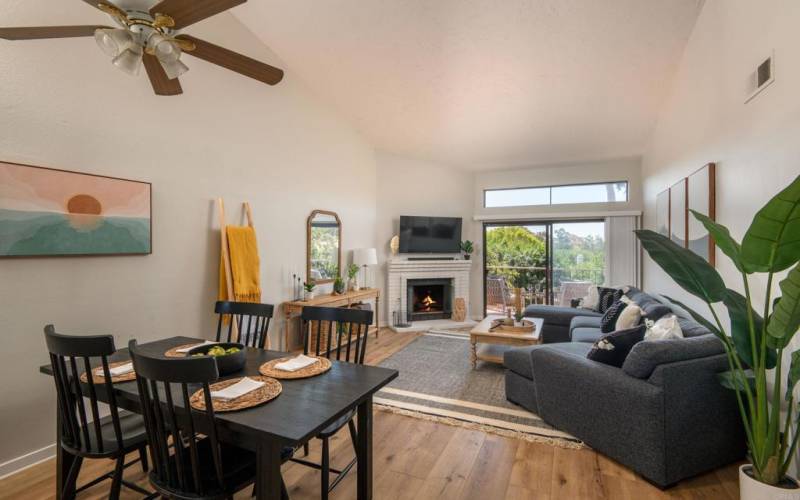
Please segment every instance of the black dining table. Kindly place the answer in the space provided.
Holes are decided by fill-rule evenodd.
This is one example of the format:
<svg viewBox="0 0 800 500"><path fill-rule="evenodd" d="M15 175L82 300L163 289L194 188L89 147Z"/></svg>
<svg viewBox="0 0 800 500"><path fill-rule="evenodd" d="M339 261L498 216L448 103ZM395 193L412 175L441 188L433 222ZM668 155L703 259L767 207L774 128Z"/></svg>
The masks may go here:
<svg viewBox="0 0 800 500"><path fill-rule="evenodd" d="M280 395L272 401L253 408L231 412L214 412L220 441L257 452L256 499L281 499L281 451L285 446L298 447L318 435L320 431L352 410L357 408L357 500L368 500L372 498L372 474L373 395L398 376L398 371L390 369L333 361L331 370L313 378L280 381L283 388ZM259 366L270 360L287 356L286 352L246 348L246 363L243 370L220 378L226 379L259 374ZM116 400L119 407L132 412L141 413L136 381L114 383ZM167 350L182 345L206 340L179 336L143 344L139 346L146 355L162 357ZM57 464L58 492L74 458L58 446ZM120 349L108 360L112 362L129 360L128 349ZM51 365L40 366L41 373L52 375ZM98 394L99 400L107 400L107 395Z"/></svg>

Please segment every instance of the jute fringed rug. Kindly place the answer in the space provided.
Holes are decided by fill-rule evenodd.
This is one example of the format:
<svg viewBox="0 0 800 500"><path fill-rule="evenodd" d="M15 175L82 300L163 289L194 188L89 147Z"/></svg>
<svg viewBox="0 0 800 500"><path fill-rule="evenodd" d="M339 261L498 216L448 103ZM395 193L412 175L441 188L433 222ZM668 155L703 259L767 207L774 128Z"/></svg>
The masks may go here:
<svg viewBox="0 0 800 500"><path fill-rule="evenodd" d="M468 330L433 330L421 336L382 362L380 366L399 370L400 374L397 379L376 394L374 402L381 410L507 436L569 448L580 448L584 446L579 440L546 424L536 415L507 401L505 396L503 367L495 364L479 362L477 370L473 370L470 363Z"/></svg>

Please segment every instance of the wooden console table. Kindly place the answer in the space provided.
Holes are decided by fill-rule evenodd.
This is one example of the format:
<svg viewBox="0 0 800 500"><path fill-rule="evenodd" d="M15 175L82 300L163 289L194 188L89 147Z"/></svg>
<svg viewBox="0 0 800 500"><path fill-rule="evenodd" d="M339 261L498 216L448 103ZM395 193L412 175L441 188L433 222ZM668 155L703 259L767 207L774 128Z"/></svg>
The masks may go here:
<svg viewBox="0 0 800 500"><path fill-rule="evenodd" d="M351 291L336 295L328 294L318 296L308 301L289 301L282 303L284 318L284 347L287 351L291 350L289 343L290 328L291 320L295 317L299 317L304 307L335 307L350 306L366 300L375 299L374 317L375 325L373 326L376 338L379 330L379 309L380 289L374 288L369 288L356 291Z"/></svg>

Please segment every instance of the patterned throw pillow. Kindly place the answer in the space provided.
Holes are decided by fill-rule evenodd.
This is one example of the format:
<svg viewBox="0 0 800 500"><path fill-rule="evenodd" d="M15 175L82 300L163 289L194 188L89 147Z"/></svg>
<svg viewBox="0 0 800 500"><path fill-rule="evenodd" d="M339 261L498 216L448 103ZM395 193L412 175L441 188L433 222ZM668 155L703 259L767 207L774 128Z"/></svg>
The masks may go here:
<svg viewBox="0 0 800 500"><path fill-rule="evenodd" d="M621 289L601 287L597 287L599 297L598 299L596 311L600 313L605 313L615 302L620 300L624 293Z"/></svg>
<svg viewBox="0 0 800 500"><path fill-rule="evenodd" d="M622 367L623 363L635 344L643 340L646 328L643 324L627 330L621 330L605 335L595 342L594 346L587 356L588 359L613 366L618 367Z"/></svg>
<svg viewBox="0 0 800 500"><path fill-rule="evenodd" d="M601 329L602 333L609 333L614 331L616 326L617 320L627 306L627 304L620 300L616 300L605 312L601 320Z"/></svg>

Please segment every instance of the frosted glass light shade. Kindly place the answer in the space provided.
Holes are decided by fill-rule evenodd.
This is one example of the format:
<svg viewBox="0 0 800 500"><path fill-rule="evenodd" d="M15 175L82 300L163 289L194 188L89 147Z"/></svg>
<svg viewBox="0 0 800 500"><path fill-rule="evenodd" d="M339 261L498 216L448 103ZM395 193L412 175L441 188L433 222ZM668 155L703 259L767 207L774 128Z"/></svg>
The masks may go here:
<svg viewBox="0 0 800 500"><path fill-rule="evenodd" d="M161 65L169 79L175 79L186 73L189 69L183 62L178 59L173 61L169 61L159 60Z"/></svg>
<svg viewBox="0 0 800 500"><path fill-rule="evenodd" d="M155 53L158 58L163 62L169 62L176 61L180 58L182 51L177 45L172 42L166 40L156 45L155 49Z"/></svg>
<svg viewBox="0 0 800 500"><path fill-rule="evenodd" d="M130 32L124 29L104 29L102 28L95 31L95 39L98 45L105 54L110 57L117 57L133 44L133 37Z"/></svg>
<svg viewBox="0 0 800 500"><path fill-rule="evenodd" d="M177 61L180 57L182 52L179 46L173 41L155 31L149 38L147 42L147 46L158 59L163 62L170 62Z"/></svg>
<svg viewBox="0 0 800 500"><path fill-rule="evenodd" d="M134 46L129 48L113 59L113 64L130 75L134 76L138 75L142 64L142 52L140 47Z"/></svg>
<svg viewBox="0 0 800 500"><path fill-rule="evenodd" d="M362 248L360 249L355 249L353 252L353 263L359 266L377 265L377 252L375 248Z"/></svg>

